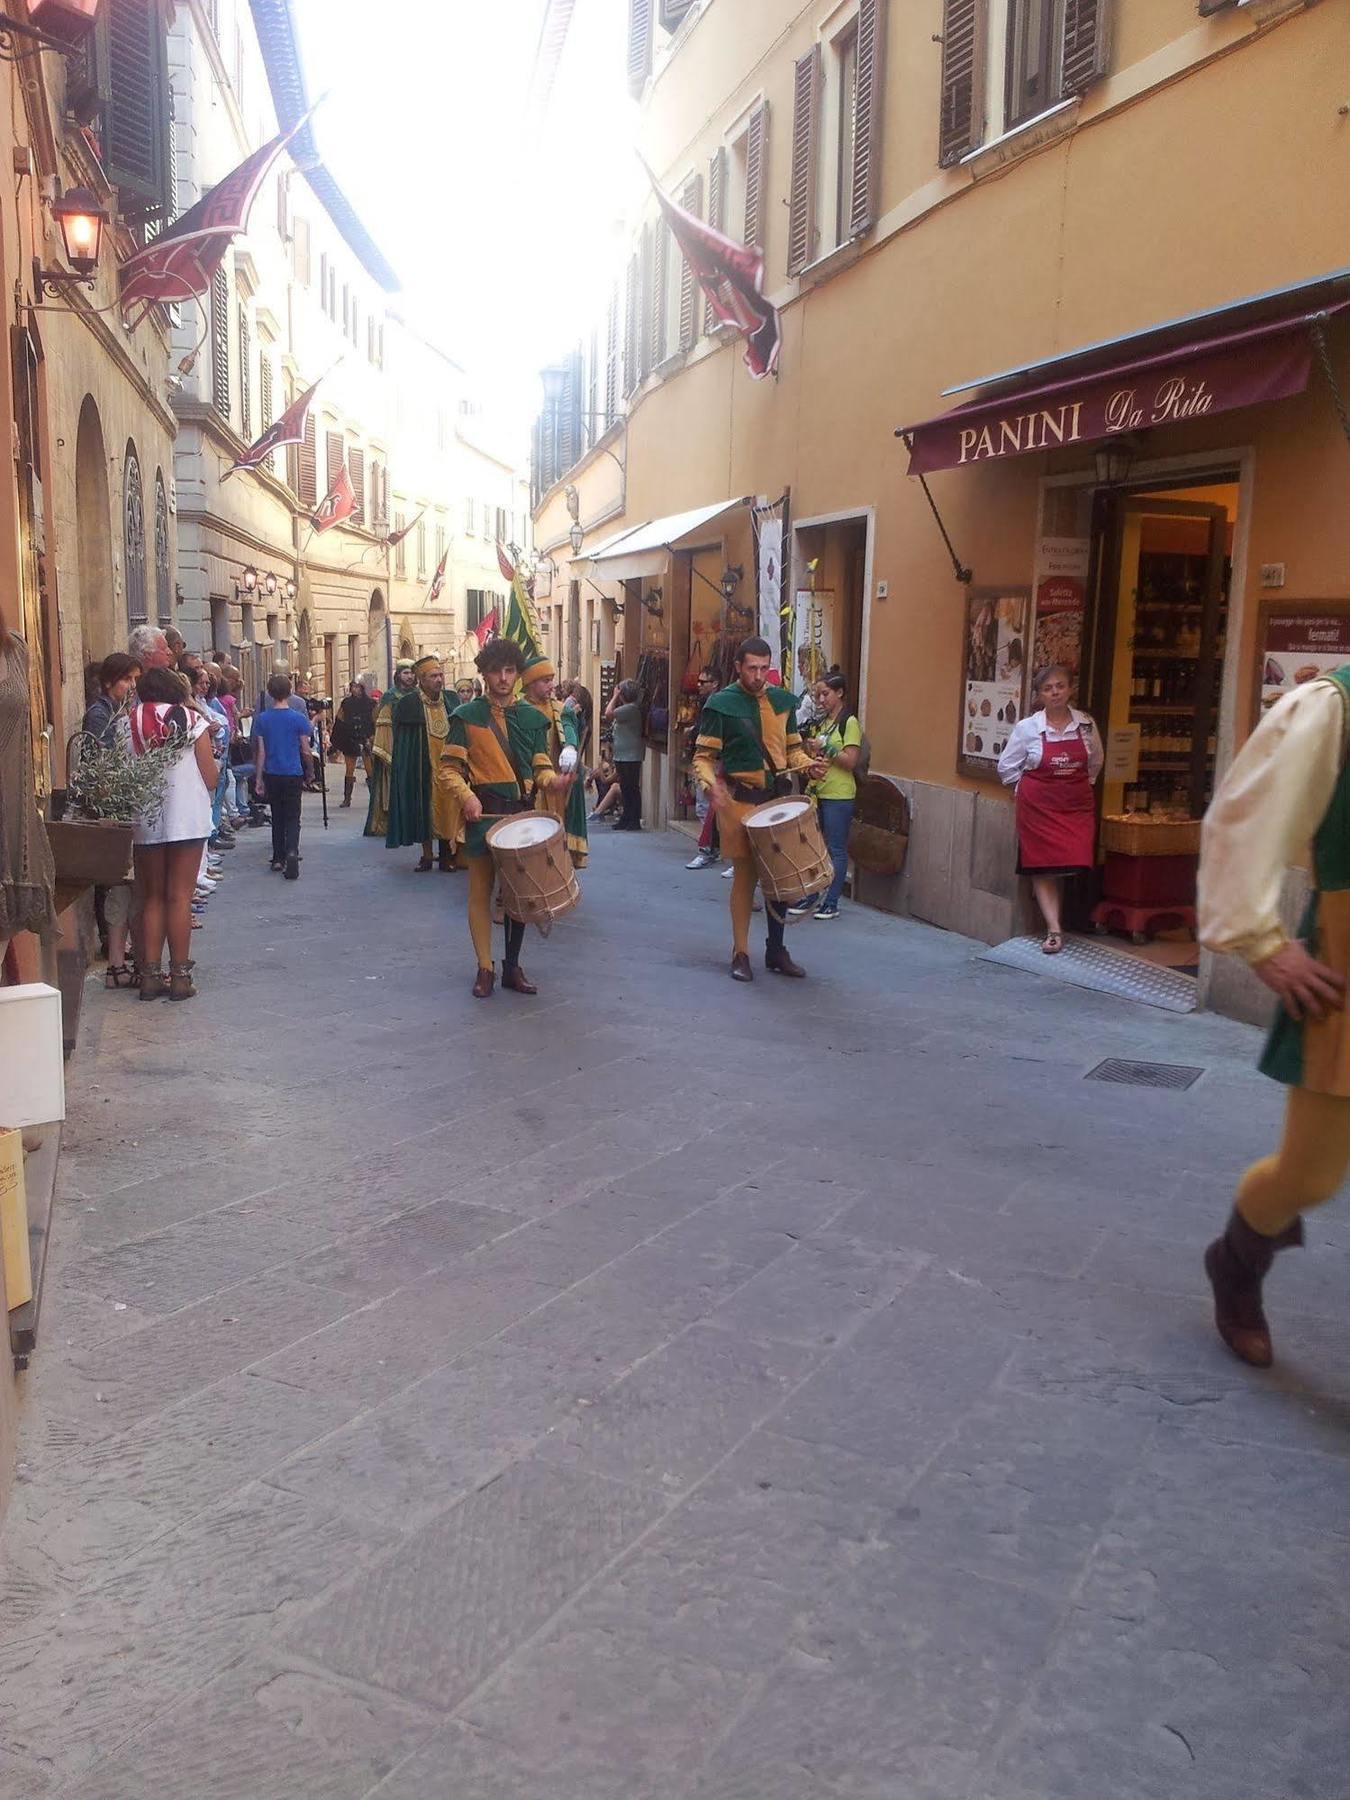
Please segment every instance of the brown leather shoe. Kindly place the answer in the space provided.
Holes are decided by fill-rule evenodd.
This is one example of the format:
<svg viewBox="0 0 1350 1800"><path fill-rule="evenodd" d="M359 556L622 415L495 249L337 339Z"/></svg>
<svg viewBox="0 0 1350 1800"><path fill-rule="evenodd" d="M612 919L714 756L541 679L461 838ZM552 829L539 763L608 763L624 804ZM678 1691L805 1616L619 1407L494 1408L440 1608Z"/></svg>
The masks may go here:
<svg viewBox="0 0 1350 1800"><path fill-rule="evenodd" d="M502 987L524 995L537 995L538 987L528 979L521 968L517 965L509 969L505 969L502 976Z"/></svg>
<svg viewBox="0 0 1350 1800"><path fill-rule="evenodd" d="M731 979L742 982L751 982L754 978L749 956L745 953L738 952L733 954L730 967Z"/></svg>
<svg viewBox="0 0 1350 1800"><path fill-rule="evenodd" d="M1297 1219L1274 1239L1255 1231L1234 1208L1224 1235L1209 1245L1204 1255L1204 1266L1214 1294L1216 1330L1236 1357L1253 1367L1266 1368L1273 1363L1273 1345L1262 1302L1262 1284L1278 1249L1303 1245L1302 1219Z"/></svg>
<svg viewBox="0 0 1350 1800"><path fill-rule="evenodd" d="M494 990L495 982L495 971L491 968L480 968L472 988L473 997L483 999L491 996Z"/></svg>
<svg viewBox="0 0 1350 1800"><path fill-rule="evenodd" d="M766 968L772 972L792 978L805 978L806 971L792 959L786 948L766 954Z"/></svg>

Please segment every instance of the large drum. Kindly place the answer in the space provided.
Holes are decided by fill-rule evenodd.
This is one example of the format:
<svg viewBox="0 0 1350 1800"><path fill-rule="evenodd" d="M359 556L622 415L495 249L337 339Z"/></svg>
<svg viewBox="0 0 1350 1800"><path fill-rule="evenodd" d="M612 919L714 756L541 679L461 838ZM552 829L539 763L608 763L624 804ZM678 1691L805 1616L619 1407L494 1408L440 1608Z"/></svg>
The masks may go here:
<svg viewBox="0 0 1350 1800"><path fill-rule="evenodd" d="M485 838L492 854L507 916L544 929L579 903L580 891L561 820L549 813L530 812L505 817L489 828Z"/></svg>
<svg viewBox="0 0 1350 1800"><path fill-rule="evenodd" d="M766 900L791 906L829 888L833 869L812 800L794 795L760 805L744 816L743 824Z"/></svg>

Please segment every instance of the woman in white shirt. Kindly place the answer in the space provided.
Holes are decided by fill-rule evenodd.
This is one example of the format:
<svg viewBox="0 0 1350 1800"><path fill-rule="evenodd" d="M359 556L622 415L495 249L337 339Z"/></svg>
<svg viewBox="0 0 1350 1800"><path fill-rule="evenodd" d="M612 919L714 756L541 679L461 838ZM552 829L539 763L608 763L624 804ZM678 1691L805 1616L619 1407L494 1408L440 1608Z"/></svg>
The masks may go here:
<svg viewBox="0 0 1350 1800"><path fill-rule="evenodd" d="M161 959L167 937L171 964L169 999L188 1000L197 993L191 978L191 905L205 841L212 828L212 794L217 782L217 767L212 750L210 721L192 705L186 680L170 669L148 669L137 684L137 703L118 727L133 755L180 738L182 747L167 775L160 807L137 823L134 834L136 883L140 904L140 999L153 1001L166 991Z"/></svg>
<svg viewBox="0 0 1350 1800"><path fill-rule="evenodd" d="M1042 709L1017 722L998 762L1001 781L1016 788L1016 820L1019 848L1018 874L1029 875L1046 927L1041 949L1052 956L1062 949L1061 897L1064 877L1088 871L1094 865L1096 812L1093 787L1102 769L1103 755L1099 735L1089 715L1070 706L1071 674L1063 665L1051 665L1038 674L1032 690Z"/></svg>

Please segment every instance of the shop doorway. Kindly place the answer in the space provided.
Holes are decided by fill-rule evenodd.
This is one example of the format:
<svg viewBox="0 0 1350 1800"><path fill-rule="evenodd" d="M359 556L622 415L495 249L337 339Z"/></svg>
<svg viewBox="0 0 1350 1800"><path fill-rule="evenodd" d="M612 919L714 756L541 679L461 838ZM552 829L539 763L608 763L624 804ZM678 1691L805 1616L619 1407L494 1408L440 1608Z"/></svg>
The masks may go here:
<svg viewBox="0 0 1350 1800"><path fill-rule="evenodd" d="M794 584L789 665L784 671L784 680L800 694L831 667L838 666L847 680L849 705L860 707L865 607L868 529L868 518L862 515L817 523L806 522L795 527Z"/></svg>
<svg viewBox="0 0 1350 1800"><path fill-rule="evenodd" d="M1188 974L1199 973L1194 913L1200 822L1214 790L1220 702L1227 645L1233 546L1239 495L1236 474L1187 484L1159 483L1095 496L1092 567L1096 601L1081 684L1084 702L1102 730L1108 762L1101 786L1098 869L1075 925L1092 927L1119 948Z"/></svg>

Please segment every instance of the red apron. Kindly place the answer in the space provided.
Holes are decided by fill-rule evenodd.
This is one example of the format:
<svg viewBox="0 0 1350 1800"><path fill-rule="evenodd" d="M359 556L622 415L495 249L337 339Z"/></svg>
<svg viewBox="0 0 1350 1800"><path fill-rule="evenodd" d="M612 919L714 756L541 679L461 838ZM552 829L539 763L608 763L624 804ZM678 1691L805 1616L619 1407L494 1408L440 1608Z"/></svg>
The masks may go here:
<svg viewBox="0 0 1350 1800"><path fill-rule="evenodd" d="M1021 871L1065 871L1092 867L1095 854L1095 803L1089 772L1088 746L1080 734L1053 742L1043 733L1040 767L1024 769L1016 790L1016 816Z"/></svg>

